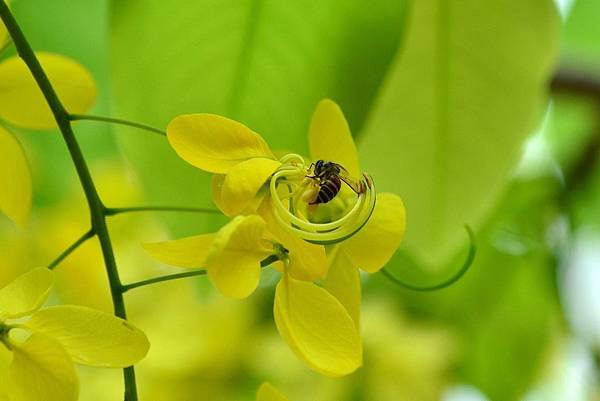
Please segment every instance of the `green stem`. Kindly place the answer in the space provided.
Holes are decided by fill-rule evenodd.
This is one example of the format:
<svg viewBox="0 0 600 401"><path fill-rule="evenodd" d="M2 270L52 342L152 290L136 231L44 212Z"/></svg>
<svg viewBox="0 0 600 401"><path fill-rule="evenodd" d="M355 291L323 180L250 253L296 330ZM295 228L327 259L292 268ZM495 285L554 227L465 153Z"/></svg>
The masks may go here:
<svg viewBox="0 0 600 401"><path fill-rule="evenodd" d="M87 115L74 114L70 114L69 116L71 120L83 120L96 121L115 124L133 127L148 131L159 135L166 136L166 132L162 130L143 124L134 122L127 120L101 116Z"/></svg>
<svg viewBox="0 0 600 401"><path fill-rule="evenodd" d="M191 271L161 276L132 283L124 285L123 284L122 291L126 292L132 289L160 282L173 280L190 277L206 275L208 271L204 270L191 270Z"/></svg>
<svg viewBox="0 0 600 401"><path fill-rule="evenodd" d="M106 216L110 216L127 213L138 212L154 211L161 212L188 212L199 213L218 214L222 214L219 210L206 208L188 207L155 206L141 206L139 207L108 208L104 211Z"/></svg>
<svg viewBox="0 0 600 401"><path fill-rule="evenodd" d="M460 270L448 279L443 281L443 282L431 285L419 285L402 281L396 277L385 268L381 269L382 274L387 278L396 284L411 290L416 291L424 292L437 290L445 288L453 284L461 278L469 269L472 265L476 254L475 236L471 228L465 224L465 228L469 237L470 243L469 251L466 259Z"/></svg>
<svg viewBox="0 0 600 401"><path fill-rule="evenodd" d="M90 229L75 241L47 266L48 269L52 270L81 245L89 239L95 235L94 230Z"/></svg>
<svg viewBox="0 0 600 401"><path fill-rule="evenodd" d="M207 271L205 269L199 270L192 270L180 273L173 274L160 276L153 278L139 281L128 284L122 286L122 291L126 292L132 289L161 282L174 280L183 278L206 275ZM270 256L261 261L261 267L265 267L281 259L276 255L270 255Z"/></svg>
<svg viewBox="0 0 600 401"><path fill-rule="evenodd" d="M72 129L70 116L59 99L46 74L19 26L4 0L0 0L0 16L6 27L12 39L18 54L26 64L45 98L51 110L66 144L84 192L90 211L93 232L99 240L109 282L115 315L126 320L126 310L121 289L121 283L106 222L105 209L96 189L83 155ZM124 368L125 394L125 401L138 401L134 368L132 367Z"/></svg>

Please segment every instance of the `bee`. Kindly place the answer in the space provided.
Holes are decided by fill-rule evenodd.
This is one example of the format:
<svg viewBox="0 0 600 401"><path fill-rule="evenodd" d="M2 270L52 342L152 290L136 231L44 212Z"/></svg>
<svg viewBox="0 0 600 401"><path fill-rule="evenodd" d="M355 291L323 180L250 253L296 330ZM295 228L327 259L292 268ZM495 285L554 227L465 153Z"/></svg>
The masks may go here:
<svg viewBox="0 0 600 401"><path fill-rule="evenodd" d="M349 186L357 195L363 192L362 187L356 183L350 178L346 169L341 165L333 162L321 160L317 160L316 163L311 164L310 169L311 167L313 174L306 177L318 180L319 190L315 200L309 203L311 205L325 203L329 202L337 195L341 188L342 182Z"/></svg>

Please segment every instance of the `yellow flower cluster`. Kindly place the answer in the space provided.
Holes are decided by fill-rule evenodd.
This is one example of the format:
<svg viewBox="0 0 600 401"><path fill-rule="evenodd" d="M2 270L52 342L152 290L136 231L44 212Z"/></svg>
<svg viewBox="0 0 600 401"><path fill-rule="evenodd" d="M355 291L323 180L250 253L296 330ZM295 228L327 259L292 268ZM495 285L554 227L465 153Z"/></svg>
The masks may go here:
<svg viewBox="0 0 600 401"><path fill-rule="evenodd" d="M278 259L273 266L283 274L276 288L274 307L275 322L281 335L293 351L313 369L328 376L341 376L351 373L362 365L362 346L359 333L360 285L359 269L372 273L383 267L399 246L405 227L405 214L402 200L396 195L384 193L376 196L373 183L369 176L361 173L355 145L343 113L332 100L323 100L318 105L311 122L309 135L310 161L293 153L277 158L261 136L242 124L218 115L196 114L178 116L168 125L167 132L169 142L179 156L196 167L214 174L212 192L215 205L232 220L217 232L157 243L145 244L146 249L157 259L169 264L190 268L206 268L209 279L224 295L236 298L248 297L258 286L262 266ZM317 161L332 163L340 167L331 174L320 175L314 166ZM319 192L326 184L334 188L327 195L327 202L316 202Z"/></svg>
<svg viewBox="0 0 600 401"><path fill-rule="evenodd" d="M20 276L0 290L0 342L13 354L8 373L8 392L12 401L73 401L78 399L78 381L73 363L91 366L121 368L133 365L145 356L149 347L148 339L142 332L127 322L112 315L86 307L69 305L57 306L39 309L46 300L54 281L53 272L45 268L38 268ZM28 320L22 321L25 316Z"/></svg>

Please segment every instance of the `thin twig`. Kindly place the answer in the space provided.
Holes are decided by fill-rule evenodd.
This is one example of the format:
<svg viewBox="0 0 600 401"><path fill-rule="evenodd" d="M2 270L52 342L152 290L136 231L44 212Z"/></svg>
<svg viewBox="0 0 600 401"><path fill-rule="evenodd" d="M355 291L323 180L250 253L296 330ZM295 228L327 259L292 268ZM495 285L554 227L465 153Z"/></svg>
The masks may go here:
<svg viewBox="0 0 600 401"><path fill-rule="evenodd" d="M388 271L386 268L381 269L382 274L387 278L396 284L411 290L423 292L433 291L445 288L455 283L469 270L473 263L476 255L476 247L474 234L471 228L465 224L465 228L469 237L470 243L469 251L466 259L461 268L454 275L440 283L429 285L421 285L405 282L399 279Z"/></svg>
<svg viewBox="0 0 600 401"><path fill-rule="evenodd" d="M138 212L156 211L157 212L190 212L195 213L218 214L222 214L219 210L206 208L190 207L164 206L140 206L138 207L107 208L106 207L105 216L112 216L120 214Z"/></svg>
<svg viewBox="0 0 600 401"><path fill-rule="evenodd" d="M556 72L551 82L550 88L555 92L570 92L578 94L582 94L600 98L600 75L586 70L567 67L563 67Z"/></svg>
<svg viewBox="0 0 600 401"><path fill-rule="evenodd" d="M121 291L124 293L132 289L161 282L175 280L183 278L198 276L202 276L207 274L207 270L203 269L199 269L173 274L160 276L153 278L131 283L123 286ZM266 258L260 262L261 267L265 267L281 259L276 255L271 255Z"/></svg>
<svg viewBox="0 0 600 401"><path fill-rule="evenodd" d="M166 136L166 132L162 130L143 124L127 120L109 117L90 115L74 114L70 114L70 119L74 121L77 120L82 120L95 121L115 124L133 127L164 136Z"/></svg>
<svg viewBox="0 0 600 401"><path fill-rule="evenodd" d="M55 259L46 267L51 270L55 268L59 264L68 256L80 246L95 235L94 230L90 229L75 241L67 248Z"/></svg>
<svg viewBox="0 0 600 401"><path fill-rule="evenodd" d="M127 284L122 286L122 292L124 293L132 289L160 282L173 280L190 277L206 275L208 271L204 270L193 270L174 274L166 275Z"/></svg>

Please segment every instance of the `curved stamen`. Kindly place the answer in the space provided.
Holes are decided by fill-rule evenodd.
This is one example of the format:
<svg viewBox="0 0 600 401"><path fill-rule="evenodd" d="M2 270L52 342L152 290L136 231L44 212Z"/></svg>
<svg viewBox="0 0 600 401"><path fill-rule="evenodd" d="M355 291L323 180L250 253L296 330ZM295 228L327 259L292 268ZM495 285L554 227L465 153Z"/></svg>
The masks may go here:
<svg viewBox="0 0 600 401"><path fill-rule="evenodd" d="M360 183L362 190L351 210L337 220L326 223L313 223L307 220L300 210L291 206L294 200L302 191L303 186L306 187L305 180L309 169L301 156L294 154L288 154L280 159L282 165L275 174L271 177L269 189L271 194L274 216L278 223L289 232L309 242L320 244L333 244L349 238L361 229L369 219L373 212L376 200L376 193L372 180L367 174L363 174L363 178ZM278 189L281 184L287 185L289 191L284 195L280 195ZM289 200L290 204L289 208L284 204L283 200Z"/></svg>
<svg viewBox="0 0 600 401"><path fill-rule="evenodd" d="M366 198L360 196L351 211L341 218L335 221L328 223L313 223L307 222L291 213L287 209L283 204L279 196L273 196L273 199L277 208L285 217L289 218L289 224L296 225L308 231L319 232L323 232L330 231L344 224L357 214L361 209ZM278 172L271 178L271 194L277 194L276 190L278 178L285 176Z"/></svg>
<svg viewBox="0 0 600 401"><path fill-rule="evenodd" d="M290 153L283 156L280 160L281 163L284 164L290 163L295 160L295 162L302 165L303 166L305 166L305 162L303 157L299 155L294 153Z"/></svg>

